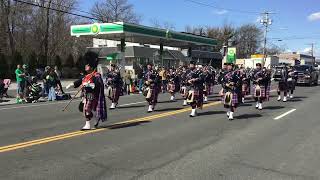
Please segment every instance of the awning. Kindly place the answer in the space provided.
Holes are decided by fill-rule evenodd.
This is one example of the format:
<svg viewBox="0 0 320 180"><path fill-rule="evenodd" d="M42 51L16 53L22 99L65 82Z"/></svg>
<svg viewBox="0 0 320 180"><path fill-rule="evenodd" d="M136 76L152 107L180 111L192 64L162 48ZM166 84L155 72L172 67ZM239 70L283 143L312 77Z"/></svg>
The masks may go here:
<svg viewBox="0 0 320 180"><path fill-rule="evenodd" d="M158 45L161 43L165 46L178 47L203 46L213 46L217 45L217 40L203 36L196 35L187 33L179 32L163 29L155 28L139 25L120 22L113 23L99 23L83 25L77 25L71 26L71 35L76 37L85 36L91 36L96 37L102 39L114 40L119 41L124 38L126 42L130 42L144 44L151 44Z"/></svg>

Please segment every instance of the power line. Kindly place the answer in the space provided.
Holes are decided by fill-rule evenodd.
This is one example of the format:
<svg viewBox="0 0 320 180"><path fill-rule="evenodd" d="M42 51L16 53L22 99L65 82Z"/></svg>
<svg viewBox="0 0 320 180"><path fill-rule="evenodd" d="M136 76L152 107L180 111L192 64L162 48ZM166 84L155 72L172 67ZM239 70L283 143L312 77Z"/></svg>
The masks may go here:
<svg viewBox="0 0 320 180"><path fill-rule="evenodd" d="M185 1L200 5L213 8L215 9L224 10L237 13L253 14L261 14L260 12L250 11L241 10L237 9L223 8L224 7L215 6L211 4L208 4L203 2L192 0L185 0Z"/></svg>
<svg viewBox="0 0 320 180"><path fill-rule="evenodd" d="M33 3L20 0L12 0L23 4L25 4L33 6L47 9L63 13L71 15L80 17L93 20L101 21L101 19L99 19L92 17L84 15L82 15L70 12L63 10L58 9L44 6L45 5L35 4Z"/></svg>

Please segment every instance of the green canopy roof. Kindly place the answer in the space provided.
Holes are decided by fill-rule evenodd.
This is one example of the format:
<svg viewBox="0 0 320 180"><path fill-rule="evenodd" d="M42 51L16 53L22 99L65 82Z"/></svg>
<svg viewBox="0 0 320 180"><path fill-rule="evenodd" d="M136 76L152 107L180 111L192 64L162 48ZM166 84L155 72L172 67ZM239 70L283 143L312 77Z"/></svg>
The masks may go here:
<svg viewBox="0 0 320 180"><path fill-rule="evenodd" d="M91 36L103 39L114 40L120 41L122 37L125 38L126 42L140 43L143 44L151 44L158 45L162 43L166 46L179 47L202 46L213 46L217 45L217 41L214 39L202 36L191 34L172 31L163 29L155 28L139 25L120 22L114 23L99 23L83 25L77 25L71 26L71 35L76 37L85 36Z"/></svg>

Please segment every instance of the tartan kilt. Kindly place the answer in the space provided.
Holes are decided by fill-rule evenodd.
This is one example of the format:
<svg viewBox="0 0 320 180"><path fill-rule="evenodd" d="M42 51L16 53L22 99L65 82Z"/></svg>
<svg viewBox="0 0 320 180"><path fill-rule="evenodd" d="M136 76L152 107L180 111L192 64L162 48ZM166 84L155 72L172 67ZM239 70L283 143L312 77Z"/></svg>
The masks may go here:
<svg viewBox="0 0 320 180"><path fill-rule="evenodd" d="M159 90L158 86L152 86L154 87L150 87L152 92L151 95L151 97L150 98L146 98L146 100L150 103L151 103L155 105L157 102L158 98Z"/></svg>
<svg viewBox="0 0 320 180"><path fill-rule="evenodd" d="M88 115L92 117L93 116L92 111L95 111L95 109L97 106L97 100L93 99L91 100L87 98L85 98L83 102L84 103L83 110L84 116L87 117Z"/></svg>
<svg viewBox="0 0 320 180"><path fill-rule="evenodd" d="M291 80L293 81L288 81L288 90L295 90L296 83L295 80Z"/></svg>
<svg viewBox="0 0 320 180"><path fill-rule="evenodd" d="M244 96L249 95L250 91L248 90L250 90L249 85L244 83L242 86L242 95Z"/></svg>
<svg viewBox="0 0 320 180"><path fill-rule="evenodd" d="M176 87L175 83L169 83L168 86L167 90L171 93L174 93L176 91Z"/></svg>
<svg viewBox="0 0 320 180"><path fill-rule="evenodd" d="M186 86L182 86L180 89L180 93L182 97L187 97L188 91L187 92L187 87Z"/></svg>
<svg viewBox="0 0 320 180"><path fill-rule="evenodd" d="M203 103L203 90L193 90L194 92L194 100L193 102L197 104L198 107L202 107ZM190 96L189 95L189 94L188 92L186 97Z"/></svg>
<svg viewBox="0 0 320 180"><path fill-rule="evenodd" d="M288 86L286 82L279 82L278 87L278 91L287 91L288 90Z"/></svg>
<svg viewBox="0 0 320 180"><path fill-rule="evenodd" d="M261 91L261 98L264 100L269 101L271 88L271 85L266 86L262 85L260 85ZM254 88L253 93L255 93L256 89L256 85L254 85L253 88L253 90ZM255 94L253 94L254 97Z"/></svg>
<svg viewBox="0 0 320 180"><path fill-rule="evenodd" d="M232 96L231 105L233 107L237 107L239 103L239 95L238 94L234 92L233 94L232 92ZM223 95L221 100L225 107L227 107L230 105L226 104L225 99L226 93L223 94L225 95Z"/></svg>

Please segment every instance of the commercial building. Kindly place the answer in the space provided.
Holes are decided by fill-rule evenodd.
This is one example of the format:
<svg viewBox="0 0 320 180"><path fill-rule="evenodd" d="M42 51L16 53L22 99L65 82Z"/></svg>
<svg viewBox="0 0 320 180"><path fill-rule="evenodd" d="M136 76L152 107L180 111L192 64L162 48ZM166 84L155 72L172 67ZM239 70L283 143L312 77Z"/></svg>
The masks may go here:
<svg viewBox="0 0 320 180"><path fill-rule="evenodd" d="M303 65L308 64L314 64L315 62L315 57L309 55L297 53L295 52L291 52L293 53L283 53L278 55L279 59L279 63L286 63L291 65L295 65L299 64Z"/></svg>

